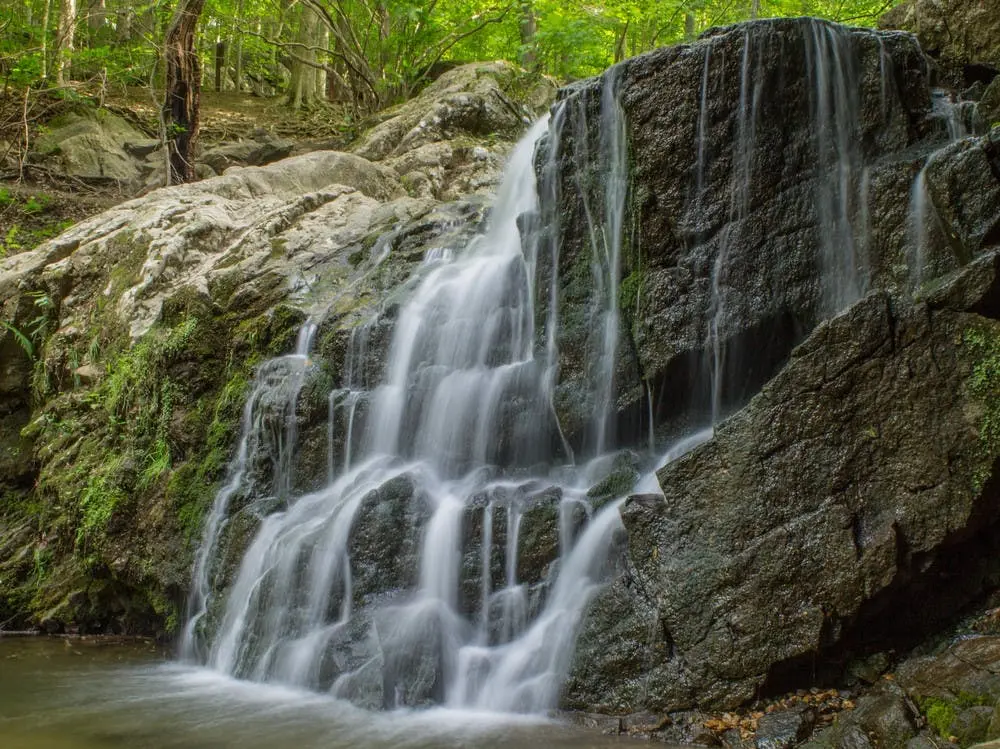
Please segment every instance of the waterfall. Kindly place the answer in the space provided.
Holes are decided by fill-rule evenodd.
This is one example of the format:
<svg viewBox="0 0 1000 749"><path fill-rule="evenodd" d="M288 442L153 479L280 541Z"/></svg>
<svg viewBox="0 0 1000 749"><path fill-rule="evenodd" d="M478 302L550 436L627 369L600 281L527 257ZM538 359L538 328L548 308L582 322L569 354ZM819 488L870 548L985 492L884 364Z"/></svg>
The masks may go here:
<svg viewBox="0 0 1000 749"><path fill-rule="evenodd" d="M867 252L870 244L868 197L869 170L861 146L860 63L851 30L817 20L805 19L802 25L805 68L802 73L812 121L817 260L818 291L816 317L821 320L844 309L867 292L869 280ZM773 180L773 175L756 173L759 130L774 125L760 122L765 80L756 59L773 56L766 20L745 28L739 70L739 99L731 105L732 140L728 187L728 211L719 233L711 272L710 303L706 311L705 366L708 374L711 423L717 423L736 405L732 395L741 366L731 340L736 329L730 294L744 279L731 276L731 259L743 246L758 180ZM687 209L686 224L701 228L705 201L711 187L707 182L708 164L714 156L705 145L711 124L709 108L714 37L703 40L700 98L695 126L693 186ZM883 123L889 118L891 71L883 39L877 36L880 86L880 107ZM692 233L696 242L705 241L700 228Z"/></svg>
<svg viewBox="0 0 1000 749"><path fill-rule="evenodd" d="M925 267L929 259L931 233L941 233L939 218L932 201L927 182L927 174L937 155L953 143L967 136L968 132L962 118L960 108L942 91L936 89L933 93L933 113L944 126L946 140L927 157L917 174L911 187L907 224L908 242L910 249L909 265L910 269L910 285L913 290L918 290L924 278Z"/></svg>
<svg viewBox="0 0 1000 749"><path fill-rule="evenodd" d="M258 370L243 409L239 442L224 484L217 494L204 526L202 541L195 559L192 585L188 601L187 620L180 639L180 649L183 659L194 660L200 656L197 629L208 612L208 605L212 587L211 576L221 534L226 524L232 499L240 492L245 490L252 457L266 453L276 468L272 485L267 493L272 495L287 494L290 487L291 455L295 447L295 428L294 409L309 366L309 352L316 329L315 321L309 320L300 328L295 353L267 361Z"/></svg>
<svg viewBox="0 0 1000 749"><path fill-rule="evenodd" d="M539 194L550 200L556 194L560 130L568 112L564 106L532 128L513 151L486 230L461 250L427 253L418 283L396 316L382 381L367 383L368 324L353 328L341 383L326 398L325 488L294 496L295 402L312 366L308 347L317 327L311 321L304 327L296 353L261 365L245 408L238 451L209 516L196 566L183 653L236 677L321 689L373 709L436 704L530 713L554 707L572 656L575 632L593 595L607 581L607 558L621 525L616 502L595 508L587 496L595 470L574 467L552 405L558 316L555 272L547 288L536 288L539 252L556 268L559 242L546 243L523 222L540 211ZM601 162L610 174L592 231L600 347L594 377L594 443L601 454L613 446L614 370L618 339L618 281L627 174L624 125L614 77L601 105ZM258 526L223 598L215 581L233 498L254 493L248 466L275 446L272 482L263 491L278 501L250 507ZM535 144L547 134L551 147L536 185ZM538 299L548 300L544 322L535 321Z"/></svg>

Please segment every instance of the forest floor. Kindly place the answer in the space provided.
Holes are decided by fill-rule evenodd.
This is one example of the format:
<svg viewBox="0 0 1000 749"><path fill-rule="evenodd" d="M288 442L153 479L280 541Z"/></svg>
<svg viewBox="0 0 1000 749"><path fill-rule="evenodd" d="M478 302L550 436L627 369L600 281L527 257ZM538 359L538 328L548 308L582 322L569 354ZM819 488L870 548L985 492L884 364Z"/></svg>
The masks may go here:
<svg viewBox="0 0 1000 749"><path fill-rule="evenodd" d="M58 94L0 90L0 258L30 249L65 230L69 226L139 194L139 189L112 182L96 183L67 178L30 159L31 146L45 130L48 122L74 106L91 106L118 114L151 138L157 137L159 97L155 101L147 88L98 89L82 87ZM276 136L295 143L294 153L323 149L344 149L365 124L357 122L345 107L327 106L297 113L285 106L282 97L263 98L248 93L204 91L201 100L201 143L206 148L253 137L254 133L263 129Z"/></svg>

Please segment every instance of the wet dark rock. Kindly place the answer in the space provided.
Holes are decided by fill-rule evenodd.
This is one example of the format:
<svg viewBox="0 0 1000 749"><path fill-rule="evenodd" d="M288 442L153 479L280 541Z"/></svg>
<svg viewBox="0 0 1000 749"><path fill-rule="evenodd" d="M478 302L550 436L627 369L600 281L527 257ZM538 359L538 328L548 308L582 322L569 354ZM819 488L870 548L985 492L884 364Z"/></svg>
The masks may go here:
<svg viewBox="0 0 1000 749"><path fill-rule="evenodd" d="M995 164L991 161L989 139L961 140L931 158L926 171L927 185L933 205L950 241L954 259L960 266L979 254L984 247L1000 244L1000 185Z"/></svg>
<svg viewBox="0 0 1000 749"><path fill-rule="evenodd" d="M401 474L370 493L362 500L352 525L348 544L354 578L354 597L361 604L368 600L390 592L413 586L419 580L421 529L430 516L430 508L418 492L412 478Z"/></svg>
<svg viewBox="0 0 1000 749"><path fill-rule="evenodd" d="M960 640L948 647L941 653L911 658L901 664L896 673L897 681L913 699L934 698L956 701L963 695L985 696L994 700L1000 700L1000 637L987 636Z"/></svg>
<svg viewBox="0 0 1000 749"><path fill-rule="evenodd" d="M906 745L906 749L939 749L938 745L933 739L928 732L923 731L908 741Z"/></svg>
<svg viewBox="0 0 1000 749"><path fill-rule="evenodd" d="M888 749L903 749L917 733L916 720L918 716L912 704L899 689L888 689L860 698L854 711L842 714L841 719L859 725L865 733L874 740L876 746Z"/></svg>
<svg viewBox="0 0 1000 749"><path fill-rule="evenodd" d="M973 706L959 711L952 722L950 728L950 735L955 736L961 746L967 746L984 741L990 738L990 728L995 712L995 708L990 706Z"/></svg>
<svg viewBox="0 0 1000 749"><path fill-rule="evenodd" d="M879 21L880 27L906 30L914 33L929 56L936 60L946 80L958 86L969 86L976 80L989 79L1000 66L1000 9L994 3L977 0L907 0L885 14Z"/></svg>
<svg viewBox="0 0 1000 749"><path fill-rule="evenodd" d="M621 338L615 375L618 389L616 430L623 441L638 444L648 437L650 404L658 435L707 420L710 407L707 333L713 313L713 278L720 253L725 254L721 280L725 300L717 331L723 343L721 402L724 412L742 405L786 360L792 348L831 308L823 290L821 246L831 230L820 218L817 196L824 188L817 160L817 125L815 120L816 90L810 67L811 40L830 33L854 72L847 85L858 96L849 138L858 144L852 190L861 191L866 167L871 235L862 250L874 288L906 287L904 243L910 186L916 173L910 148L940 130L932 115L924 57L911 35L827 29L820 21L766 20L713 31L697 43L666 48L628 60L617 71L631 157L625 227L637 227L622 249ZM559 145L562 204L544 225L561 227L558 261L560 378L555 403L564 429L574 445L583 445L594 404L588 400L589 355L600 345L587 216L580 193L590 195L589 208L597 225L601 223L603 186L598 170L600 103L612 73L568 88L563 96L566 112ZM736 175L738 136L746 127L738 103L754 97L753 91L782 91L781 97L762 96L754 102L748 180ZM746 218L733 222L731 180L748 184ZM749 76L756 88L740 96L744 43L751 45ZM700 99L707 56L709 68L705 110ZM551 143L543 145L536 163L544 169ZM552 275L541 263L540 284Z"/></svg>
<svg viewBox="0 0 1000 749"><path fill-rule="evenodd" d="M607 475L596 483L586 492L596 510L611 500L621 498L629 494L640 478L640 465L639 456L631 450L618 452L613 458L608 468Z"/></svg>
<svg viewBox="0 0 1000 749"><path fill-rule="evenodd" d="M809 708L794 710L785 710L768 713L759 719L756 734L755 743L756 749L787 749L803 741L808 737L816 723L816 712Z"/></svg>
<svg viewBox="0 0 1000 749"><path fill-rule="evenodd" d="M972 379L984 353L968 336L1000 341L1000 324L971 310L989 311L995 302L995 257L991 254L942 284L930 305L898 302L876 293L821 326L793 352L790 362L747 406L716 429L715 437L658 472L665 498L630 499L621 512L629 536L625 575L598 604L581 640L580 655L567 689L568 699L584 704L626 703L659 711L697 704L730 707L746 701L765 685L776 688L812 673L824 655L853 642L877 643L920 636L988 585L995 553L991 534L1000 513L1000 496L991 477L1000 446L983 440L984 402ZM912 612L905 622L891 614L901 606Z"/></svg>
<svg viewBox="0 0 1000 749"><path fill-rule="evenodd" d="M855 684L859 682L871 685L876 683L892 664L888 653L880 652L864 658L857 659L848 664L845 681L849 684Z"/></svg>
<svg viewBox="0 0 1000 749"><path fill-rule="evenodd" d="M981 118L987 127L991 127L1000 124L1000 76L997 76L984 91L978 102L978 110Z"/></svg>

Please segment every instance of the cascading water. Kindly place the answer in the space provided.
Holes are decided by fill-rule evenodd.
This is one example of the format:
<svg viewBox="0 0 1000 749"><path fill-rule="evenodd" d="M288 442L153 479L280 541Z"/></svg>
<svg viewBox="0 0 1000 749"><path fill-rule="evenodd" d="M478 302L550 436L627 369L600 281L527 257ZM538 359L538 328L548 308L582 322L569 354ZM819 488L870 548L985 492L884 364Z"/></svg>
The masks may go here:
<svg viewBox="0 0 1000 749"><path fill-rule="evenodd" d="M194 565L192 586L188 602L187 621L181 636L180 646L182 657L191 660L199 658L197 629L206 615L212 589L211 566L218 551L218 543L230 511L230 503L238 493L247 491L254 481L250 476L252 459L264 456L271 461L274 468L271 489L266 495L286 498L291 484L291 457L295 447L295 406L306 375L309 351L316 328L315 322L310 320L301 328L294 353L269 360L258 369L242 414L240 440L225 483L217 494L204 529L202 541Z"/></svg>
<svg viewBox="0 0 1000 749"><path fill-rule="evenodd" d="M263 365L246 406L239 450L207 523L196 567L183 652L229 675L325 690L371 709L426 705L526 712L553 708L570 663L577 629L589 602L607 579L620 524L617 500L624 491L658 491L654 473L602 495L590 493L617 466L618 366L622 345L621 281L623 254L638 262L625 234L629 186L627 126L621 98L628 67L617 67L560 101L514 150L485 233L460 246L429 248L403 303L351 329L339 385L325 396L325 487L296 496L293 481L296 399L311 370L308 326L296 354ZM708 248L702 277L711 299L694 312L711 362L711 426L737 404L723 380L740 367L730 352L744 281L729 262L752 236L761 144L773 128L759 113L767 106L764 65L774 53L764 24L743 32L738 104L712 97L727 62L710 37L697 43L701 87L689 205L684 221L699 229L688 234ZM845 30L817 21L802 23L806 65L798 102L813 124L802 153L815 194L815 244L802 250L815 267L817 293L804 310L818 319L835 313L867 291L868 171L860 146L859 62ZM572 324L584 375L571 383L588 419L567 432L590 463L577 467L555 406L560 377L560 337ZM562 226L559 206L572 191L586 266L571 279L587 310L560 321ZM704 421L661 456L659 467L712 436ZM892 77L879 39L882 117L887 118ZM227 540L236 496L245 526L239 543ZM732 134L732 157L721 154L712 135L725 126ZM368 339L385 322L393 332L387 352ZM261 452L272 453L268 486L253 469ZM256 531L237 566L222 550L245 542ZM695 214L719 202L719 217L699 221ZM644 455L629 470L658 465ZM379 259L391 251L389 239L377 244Z"/></svg>
<svg viewBox="0 0 1000 749"><path fill-rule="evenodd" d="M232 496L246 489L247 467L264 441L268 394L281 391L286 431L279 440L274 484L283 501L289 488L287 450L294 448L294 403L309 366L307 332L296 354L263 365L245 409L242 440L227 483L216 498L199 554L183 651L194 659L205 649L208 666L239 677L324 689L368 707L381 708L435 703L504 711L537 711L553 707L573 650L574 633L589 600L603 582L609 549L621 524L614 502L597 511L586 496L594 470L574 469L552 405L554 333L536 341L535 269L541 245L534 236L522 237L518 219L539 213L533 158L536 143L549 129L547 120L536 124L513 152L487 230L460 252L427 253L420 283L398 313L383 379L373 387L363 379L367 327L352 332L343 386L328 395L326 488L272 505L258 513L259 526L223 601L210 598ZM601 105L608 119L601 126L612 134L602 156L616 176L607 185L600 244L595 245L595 273L605 285L603 299L595 440L602 452L611 445L612 376L617 341L617 268L626 181L624 131L615 87ZM556 325L553 279L546 323ZM557 143L562 114L557 113L551 138ZM539 561L538 538L551 553ZM541 193L553 189L543 175Z"/></svg>
<svg viewBox="0 0 1000 749"><path fill-rule="evenodd" d="M944 144L935 150L927 157L914 180L910 194L910 202L908 212L908 238L912 253L909 259L910 273L910 286L918 290L924 278L925 267L928 262L929 248L932 233L940 233L939 219L929 192L927 182L927 174L937 156L951 144L967 136L968 132L958 107L943 91L935 91L933 99L933 112L942 123L947 136Z"/></svg>
<svg viewBox="0 0 1000 749"><path fill-rule="evenodd" d="M815 136L810 161L814 170L817 235L818 319L829 317L863 296L868 290L867 250L871 240L867 205L869 173L861 148L862 105L859 99L860 62L849 29L806 18L802 24L806 68L804 74ZM733 133L728 186L728 212L720 230L711 276L711 292L705 348L710 397L711 424L720 421L740 400L728 391L740 389L728 379L743 369L728 339L734 329L730 299L731 287L742 279L731 277L731 257L743 242L757 181L773 180L773 175L754 172L764 79L756 70L757 58L773 55L768 49L767 22L761 22L756 32L748 26L743 35L738 102L732 115ZM720 157L706 147L710 121L713 37L707 38L704 43L700 101L696 126L694 188L688 203L686 222L698 227L708 186L706 177L711 159ZM876 36L879 53L882 119L887 121L891 75L883 40Z"/></svg>

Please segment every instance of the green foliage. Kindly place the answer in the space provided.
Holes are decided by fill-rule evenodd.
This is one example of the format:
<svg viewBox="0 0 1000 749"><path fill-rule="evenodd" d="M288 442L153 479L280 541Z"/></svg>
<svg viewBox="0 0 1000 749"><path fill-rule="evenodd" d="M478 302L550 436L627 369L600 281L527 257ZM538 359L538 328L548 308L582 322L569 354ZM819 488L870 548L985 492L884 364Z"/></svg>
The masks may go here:
<svg viewBox="0 0 1000 749"><path fill-rule="evenodd" d="M939 736L946 738L950 735L950 729L957 715L957 712L954 704L937 698L929 698L920 705L925 713L928 724Z"/></svg>
<svg viewBox="0 0 1000 749"><path fill-rule="evenodd" d="M208 87L213 86L217 57L221 64L221 87L274 95L288 89L297 56L328 67L335 99L367 111L411 96L440 63L506 59L564 79L592 75L622 58L687 39L711 27L747 19L751 12L751 0L601 0L578 4L563 0L440 0L430 3L413 0L317 0L315 5L254 0L207 0L200 17L198 47ZM77 17L74 50L58 52L58 6L52 6L45 28L41 26L47 0L18 0L19 9L0 10L0 25L7 24L0 40L0 67L13 87L42 86L51 75L58 54L65 55L72 78L110 88L149 85L151 70L155 84L163 85L158 51L176 3L124 5L96 18L82 12ZM871 25L893 2L884 0L759 0L760 16L814 15L852 24Z"/></svg>
<svg viewBox="0 0 1000 749"><path fill-rule="evenodd" d="M106 529L117 508L127 502L127 494L117 481L125 460L125 455L112 456L96 471L92 474L80 498L79 504L82 516L77 532L77 547L83 547L87 540Z"/></svg>

